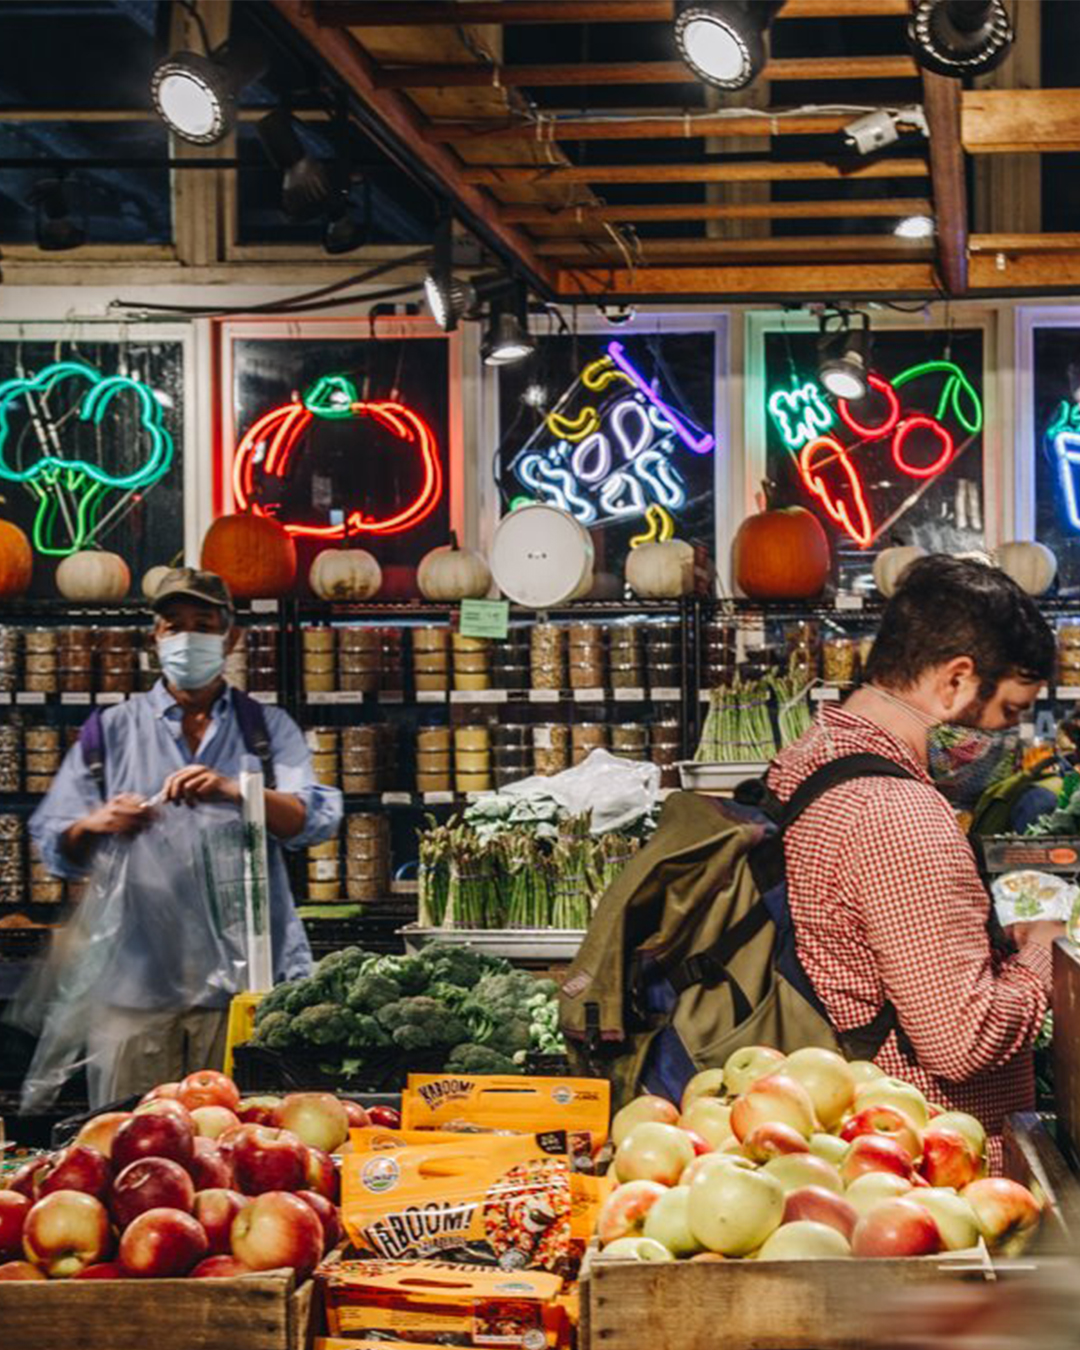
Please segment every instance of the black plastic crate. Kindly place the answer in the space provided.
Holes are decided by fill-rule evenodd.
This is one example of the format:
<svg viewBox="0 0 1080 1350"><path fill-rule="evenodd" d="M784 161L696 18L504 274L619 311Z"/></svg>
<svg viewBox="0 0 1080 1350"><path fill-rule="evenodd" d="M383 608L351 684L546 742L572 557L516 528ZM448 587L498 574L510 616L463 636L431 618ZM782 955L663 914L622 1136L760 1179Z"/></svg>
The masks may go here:
<svg viewBox="0 0 1080 1350"><path fill-rule="evenodd" d="M243 1093L250 1094L308 1090L326 1090L350 1095L399 1095L409 1072L439 1072L446 1061L443 1052L427 1057L411 1054L407 1063L399 1054L370 1059L361 1075L345 1078L321 1068L318 1056L274 1050L263 1046L241 1043L234 1048L233 1077ZM388 1099L385 1103L375 1101L371 1104L395 1104Z"/></svg>

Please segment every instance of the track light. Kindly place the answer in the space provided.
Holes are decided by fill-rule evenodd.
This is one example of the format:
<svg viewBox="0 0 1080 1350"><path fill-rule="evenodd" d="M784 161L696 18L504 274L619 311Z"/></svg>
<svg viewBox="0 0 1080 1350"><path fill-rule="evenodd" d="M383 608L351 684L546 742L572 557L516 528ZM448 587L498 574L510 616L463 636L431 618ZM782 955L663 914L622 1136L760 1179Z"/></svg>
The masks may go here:
<svg viewBox="0 0 1080 1350"><path fill-rule="evenodd" d="M935 224L932 217L924 214L914 214L901 219L894 228L894 235L899 238L911 241L921 241L931 238L935 231Z"/></svg>
<svg viewBox="0 0 1080 1350"><path fill-rule="evenodd" d="M215 144L226 136L235 123L237 94L261 73L264 63L261 53L251 46L232 43L223 45L206 56L186 50L171 54L155 65L151 79L151 96L157 113L173 133L192 144L205 145Z"/></svg>
<svg viewBox="0 0 1080 1350"><path fill-rule="evenodd" d="M712 0L708 3L699 3L693 0L682 8L676 19L675 38L681 56L702 81L720 88L736 90L750 85L764 67L766 59L765 36L775 15L782 7L784 0Z"/></svg>
<svg viewBox="0 0 1080 1350"><path fill-rule="evenodd" d="M527 292L524 286L517 284L511 306L506 306L493 303L490 322L481 344L481 353L484 363L490 366L510 365L521 361L532 355L536 347L528 332L527 321Z"/></svg>
<svg viewBox="0 0 1080 1350"><path fill-rule="evenodd" d="M330 255L340 255L351 251L366 242L370 227L370 188L365 179L364 188L365 205L362 214L358 216L349 195L347 185L336 189L327 210L323 236L323 250Z"/></svg>
<svg viewBox="0 0 1080 1350"><path fill-rule="evenodd" d="M306 150L300 138L296 122L285 108L277 108L258 122L256 132L269 159L282 174L281 208L289 220L300 221L315 219L324 212L333 194L334 186L329 167Z"/></svg>
<svg viewBox="0 0 1080 1350"><path fill-rule="evenodd" d="M821 319L821 332L818 343L818 371L820 380L825 389L835 397L851 402L863 400L869 391L868 371L869 355L869 318L863 313L840 312L832 315L823 315Z"/></svg>
<svg viewBox="0 0 1080 1350"><path fill-rule="evenodd" d="M597 313L611 326L622 326L632 322L636 317L636 310L634 306L629 304L607 304L601 303L597 305Z"/></svg>
<svg viewBox="0 0 1080 1350"><path fill-rule="evenodd" d="M31 189L30 202L35 206L35 235L38 246L45 251L63 251L77 248L86 242L85 220L80 222L73 218L73 185L63 178L39 180Z"/></svg>
<svg viewBox="0 0 1080 1350"><path fill-rule="evenodd" d="M954 77L984 74L994 69L1004 61L1014 41L1013 28L1002 0L913 0L912 13L908 23L908 41L917 62L925 68L939 74Z"/></svg>
<svg viewBox="0 0 1080 1350"><path fill-rule="evenodd" d="M445 332L455 331L459 320L474 310L478 300L476 289L468 282L454 278L452 269L453 217L445 216L436 229L432 262L424 282L425 295L429 309L437 325Z"/></svg>

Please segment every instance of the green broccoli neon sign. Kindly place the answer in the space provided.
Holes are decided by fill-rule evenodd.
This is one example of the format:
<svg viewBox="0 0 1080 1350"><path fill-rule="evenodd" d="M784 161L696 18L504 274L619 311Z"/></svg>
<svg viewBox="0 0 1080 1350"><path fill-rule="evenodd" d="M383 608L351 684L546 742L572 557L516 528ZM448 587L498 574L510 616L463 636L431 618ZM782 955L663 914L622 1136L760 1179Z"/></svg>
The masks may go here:
<svg viewBox="0 0 1080 1350"><path fill-rule="evenodd" d="M107 376L79 360L65 360L48 365L36 374L0 382L0 478L24 486L38 501L32 532L34 547L43 554L61 557L88 546L124 502L118 503L103 521L100 514L110 492L124 492L128 497L158 482L169 469L175 454L173 439L162 423L162 405L151 387L126 375ZM91 459L66 457L62 452L61 433L70 420L102 432L103 420L119 396L135 399L140 434L149 449L144 462L129 473L114 473ZM58 416L49 406L49 399L65 381L84 381L89 388ZM30 438L41 453L31 462L20 452L25 439ZM21 435L12 434L17 410L25 421Z"/></svg>

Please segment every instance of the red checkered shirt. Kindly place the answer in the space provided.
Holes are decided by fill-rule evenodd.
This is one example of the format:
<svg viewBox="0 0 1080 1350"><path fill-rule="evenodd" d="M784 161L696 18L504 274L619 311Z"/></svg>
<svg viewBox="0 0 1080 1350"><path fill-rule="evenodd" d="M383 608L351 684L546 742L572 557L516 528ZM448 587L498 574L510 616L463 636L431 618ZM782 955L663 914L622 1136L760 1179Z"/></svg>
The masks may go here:
<svg viewBox="0 0 1080 1350"><path fill-rule="evenodd" d="M771 788L785 801L810 773L836 757L872 752L896 761L920 780L862 779L836 787L812 805L792 828L786 843L788 894L800 960L835 1026L843 1032L868 1024L889 998L916 1055L914 1061L902 1052L893 1032L875 1059L883 1071L916 1084L935 1103L972 1113L983 1122L992 1138L991 1161L1000 1164L1000 1133L1005 1115L1034 1107L1033 1042L1048 1008L1051 974L1050 951L1030 945L1017 955L1003 957L992 948L986 931L991 902L979 878L974 857L945 800L905 744L880 727L839 707L826 708L812 730L776 758L768 774Z"/></svg>

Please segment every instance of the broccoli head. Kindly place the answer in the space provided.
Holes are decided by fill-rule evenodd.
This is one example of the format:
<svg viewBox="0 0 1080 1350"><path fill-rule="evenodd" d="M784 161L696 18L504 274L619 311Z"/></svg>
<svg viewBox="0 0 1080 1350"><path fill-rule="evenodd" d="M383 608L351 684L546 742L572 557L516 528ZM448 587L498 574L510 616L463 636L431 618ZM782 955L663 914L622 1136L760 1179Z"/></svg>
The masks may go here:
<svg viewBox="0 0 1080 1350"><path fill-rule="evenodd" d="M444 982L465 989L471 989L484 974L507 968L505 962L485 956L466 946L437 944L427 947L418 959L424 963L429 973L430 980L434 983Z"/></svg>
<svg viewBox="0 0 1080 1350"><path fill-rule="evenodd" d="M525 1016L510 1016L497 1019L492 1033L487 1042L491 1048L510 1056L519 1051L527 1050L531 1043L530 1023Z"/></svg>
<svg viewBox="0 0 1080 1350"><path fill-rule="evenodd" d="M348 1049L354 1051L376 1050L385 1048L392 1044L391 1038L375 1017L367 1014L356 1014L353 1018L353 1028L347 1044Z"/></svg>
<svg viewBox="0 0 1080 1350"><path fill-rule="evenodd" d="M450 1071L472 1074L521 1074L524 1070L514 1060L488 1046L465 1043L455 1046L449 1055L445 1068Z"/></svg>
<svg viewBox="0 0 1080 1350"><path fill-rule="evenodd" d="M401 999L403 990L400 985L391 976L369 967L365 972L355 977L349 990L346 1002L349 1008L359 1014L373 1014L386 1004Z"/></svg>
<svg viewBox="0 0 1080 1350"><path fill-rule="evenodd" d="M350 947L328 954L317 965L311 979L320 996L320 1001L345 1003L351 983L369 957L368 953L357 947Z"/></svg>
<svg viewBox="0 0 1080 1350"><path fill-rule="evenodd" d="M429 970L421 956L407 955L400 957L389 956L382 959L379 966L380 973L388 975L398 983L406 996L419 995L425 991L431 978Z"/></svg>
<svg viewBox="0 0 1080 1350"><path fill-rule="evenodd" d="M356 1018L347 1008L331 1002L324 1002L304 1009L292 1019L292 1030L294 1038L315 1046L347 1046L355 1030Z"/></svg>
<svg viewBox="0 0 1080 1350"><path fill-rule="evenodd" d="M503 972L486 974L479 979L472 990L472 1000L486 1007L497 1020L516 1017L523 1008L526 1000L533 992L533 977L526 972L511 969Z"/></svg>
<svg viewBox="0 0 1080 1350"><path fill-rule="evenodd" d="M425 995L399 1000L383 1007L377 1015L378 1022L389 1034L396 1045L405 1050L414 1050L452 1046L468 1038L467 1027L446 1004Z"/></svg>
<svg viewBox="0 0 1080 1350"><path fill-rule="evenodd" d="M252 1040L252 1044L265 1046L270 1049L283 1050L290 1048L294 1044L293 1031L293 1018L287 1013L281 1010L271 1010L257 1022Z"/></svg>

